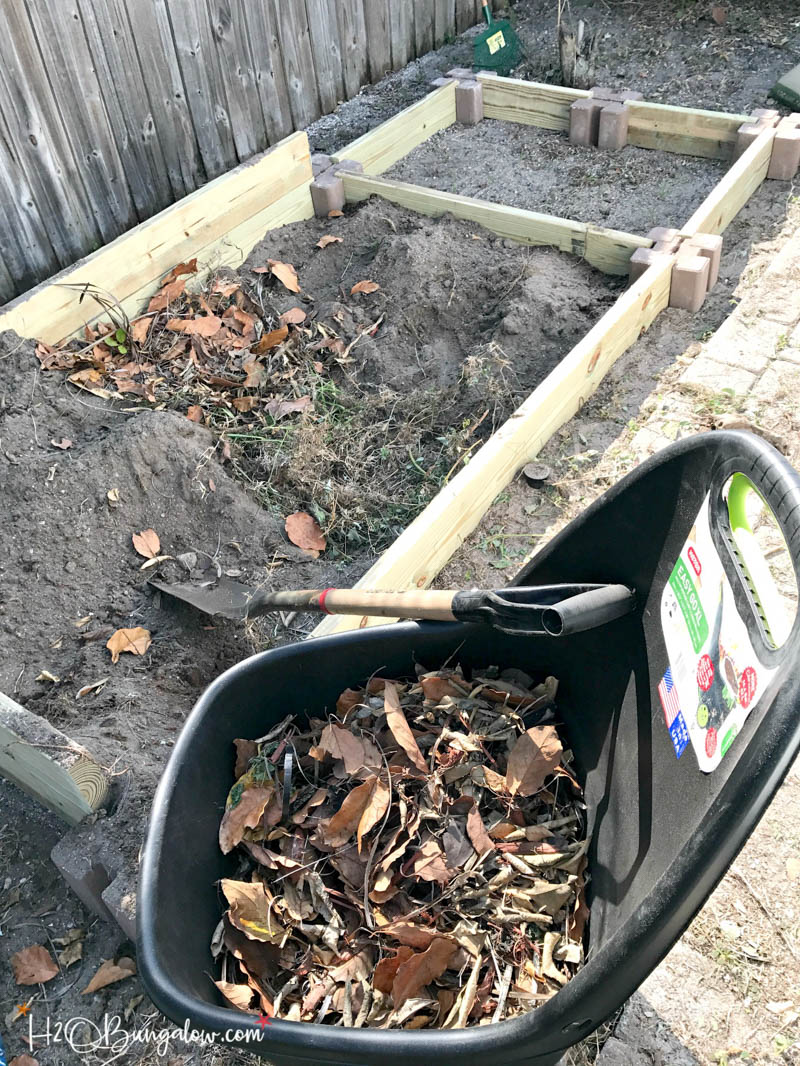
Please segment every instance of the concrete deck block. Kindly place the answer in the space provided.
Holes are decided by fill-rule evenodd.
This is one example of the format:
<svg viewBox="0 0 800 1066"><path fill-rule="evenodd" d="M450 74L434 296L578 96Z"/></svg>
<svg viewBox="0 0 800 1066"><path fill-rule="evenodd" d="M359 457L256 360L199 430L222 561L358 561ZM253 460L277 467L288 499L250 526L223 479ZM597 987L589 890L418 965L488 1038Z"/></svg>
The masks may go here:
<svg viewBox="0 0 800 1066"><path fill-rule="evenodd" d="M629 262L629 279L631 283L635 282L656 260L658 253L652 249L644 248L640 247L635 250Z"/></svg>
<svg viewBox="0 0 800 1066"><path fill-rule="evenodd" d="M134 942L136 941L136 888L132 878L126 873L120 873L102 893L102 899L108 910L127 938Z"/></svg>
<svg viewBox="0 0 800 1066"><path fill-rule="evenodd" d="M734 160L738 159L756 139L762 131L764 127L758 122L749 122L741 125L737 131L737 138L733 155Z"/></svg>
<svg viewBox="0 0 800 1066"><path fill-rule="evenodd" d="M571 144L583 146L596 146L598 141L600 114L604 105L602 101L593 99L581 99L573 102L570 107L570 116L569 139Z"/></svg>
<svg viewBox="0 0 800 1066"><path fill-rule="evenodd" d="M755 109L752 113L753 118L757 120L764 125L769 126L776 126L780 120L780 114L778 110L772 109Z"/></svg>
<svg viewBox="0 0 800 1066"><path fill-rule="evenodd" d="M342 210L346 203L343 180L336 176L332 169L318 176L311 182L310 189L316 217L326 218L332 210Z"/></svg>
<svg viewBox="0 0 800 1066"><path fill-rule="evenodd" d="M359 161L347 159L342 159L332 164L333 173L335 174L341 171L364 174L363 164Z"/></svg>
<svg viewBox="0 0 800 1066"><path fill-rule="evenodd" d="M769 179L784 180L790 180L794 178L800 166L800 130L795 126L780 122L773 143L771 159L767 175Z"/></svg>
<svg viewBox="0 0 800 1066"><path fill-rule="evenodd" d="M323 153L314 153L311 157L312 171L315 178L330 168L332 164L332 159L327 155Z"/></svg>
<svg viewBox="0 0 800 1066"><path fill-rule="evenodd" d="M669 306L695 312L703 305L708 289L710 260L702 255L680 255L672 269Z"/></svg>
<svg viewBox="0 0 800 1066"><path fill-rule="evenodd" d="M446 76L437 78L431 82L431 85L436 88L443 87L452 83L455 79Z"/></svg>
<svg viewBox="0 0 800 1066"><path fill-rule="evenodd" d="M654 242L654 251L670 253L677 251L680 245L682 239L678 230L667 227L653 227L646 236Z"/></svg>
<svg viewBox="0 0 800 1066"><path fill-rule="evenodd" d="M123 863L119 850L110 838L107 821L100 820L91 825L79 826L67 833L51 851L51 859L69 887L90 911L108 920L112 920L112 914L101 896L121 871Z"/></svg>
<svg viewBox="0 0 800 1066"><path fill-rule="evenodd" d="M603 107L600 113L597 144L599 148L607 150L619 150L627 145L628 135L629 112L626 104L617 102L610 102Z"/></svg>
<svg viewBox="0 0 800 1066"><path fill-rule="evenodd" d="M484 117L483 91L481 83L474 81L460 82L455 90L456 114L456 122L466 125L477 125Z"/></svg>
<svg viewBox="0 0 800 1066"><path fill-rule="evenodd" d="M464 79L474 80L475 76L471 68L455 67L447 72L447 77L453 79L459 80Z"/></svg>
<svg viewBox="0 0 800 1066"><path fill-rule="evenodd" d="M712 290L718 279L723 243L723 239L720 235L698 234L684 242L679 251L679 256L692 255L699 255L709 259L708 291Z"/></svg>

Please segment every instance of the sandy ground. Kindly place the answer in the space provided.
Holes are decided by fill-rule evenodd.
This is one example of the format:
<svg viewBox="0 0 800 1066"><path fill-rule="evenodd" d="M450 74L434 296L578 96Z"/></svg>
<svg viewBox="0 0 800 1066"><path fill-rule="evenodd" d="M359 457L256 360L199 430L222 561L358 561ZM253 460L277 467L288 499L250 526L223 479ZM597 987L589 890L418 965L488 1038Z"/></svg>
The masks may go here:
<svg viewBox="0 0 800 1066"><path fill-rule="evenodd" d="M228 572L242 572L242 559L275 558L300 583L313 569L235 478L210 433L167 411L131 415L72 392L57 375L40 375L30 348L7 336L0 347L1 482L10 520L3 530L0 564L1 689L87 745L116 776L118 804L108 825L134 865L153 788L185 716L206 683L259 644L288 636L281 623L258 633L208 624L191 611L161 604L148 592L130 543L131 532L155 525L168 552L206 551ZM451 388L472 345L512 348L512 397L531 387L598 315L614 289L575 260L540 251L521 251L424 221L406 230L402 213L380 212L392 220L370 250L356 218L338 220L354 247L334 246L328 275L303 251L321 303L338 301L336 286L358 267L380 270L388 255L382 299L409 304L406 322L387 316L406 361L389 366L379 350L371 351L373 387L395 367L395 389L414 388L416 375L448 367L443 384ZM791 783L740 860L747 881L714 898L692 928L661 985L662 1000L648 987L641 1025L680 1031L673 1008L679 1000L694 1021L675 1037L690 1062L745 1062L734 1041L760 1061L793 1062L795 1030L765 1006L798 997L789 982L795 962L783 936L796 937L797 919L785 863L800 847L796 785ZM443 583L503 583L533 546L603 487L594 464L615 440L634 437L645 398L674 386L658 376L721 323L737 298L737 285L774 254L791 192L775 182L757 193L727 233L721 283L698 316L669 310L617 366L582 414L559 433L543 456L555 473L543 490L513 484L442 576ZM627 149L615 159L613 172L592 152L584 162L560 139L535 131L486 123L466 141L464 130L450 130L400 164L395 174L409 180L637 231L687 216L719 175L719 165ZM680 2L666 10L631 4L572 5L603 30L598 78L642 90L651 99L730 109L765 106L767 88L796 61L800 42L796 5L734 4L723 27L709 20L706 5ZM47 856L64 828L0 781L1 959L31 943L47 944L75 928L86 929L84 957L47 985L18 989L5 964L0 975L0 1023L9 1055L22 1053L27 1025L16 1006L31 999L36 1022L120 1012L139 1023L156 1018L135 977L89 997L79 994L101 961L133 950L116 927L88 915L59 879ZM470 57L463 40L391 76L309 130L316 150L333 151L426 92L430 79ZM523 0L515 8L527 52L520 76L556 81L552 4ZM110 666L104 640L119 625L146 625L155 636L150 655ZM761 1036L748 1044L749 1028L703 1036L703 1002L715 1016L743 1014ZM487 282L475 283L499 265L509 282L524 275L500 308ZM42 1066L76 1062L70 1048L40 1041L35 1054ZM237 1056L175 1048L173 1062L236 1062ZM76 690L108 675L111 679L99 693L76 702ZM268 238L269 250L299 249L285 233ZM702 401L697 428L711 425L715 405ZM124 1062L153 1061L151 1049L127 1050ZM572 1061L592 1061L599 1044L593 1039ZM575 284L585 287L584 306L568 307ZM461 322L441 313L452 291ZM64 436L75 442L66 452L49 445ZM527 349L541 354L531 368L522 361ZM508 159L530 171L521 182ZM453 271L456 244L466 266ZM61 681L37 681L44 669Z"/></svg>

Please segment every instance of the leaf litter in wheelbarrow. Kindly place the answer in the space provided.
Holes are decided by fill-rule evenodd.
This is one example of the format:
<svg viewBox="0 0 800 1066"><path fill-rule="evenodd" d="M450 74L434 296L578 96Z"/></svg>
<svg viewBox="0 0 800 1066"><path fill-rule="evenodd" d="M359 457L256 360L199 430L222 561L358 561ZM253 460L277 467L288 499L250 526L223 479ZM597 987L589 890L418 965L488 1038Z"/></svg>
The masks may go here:
<svg viewBox="0 0 800 1066"><path fill-rule="evenodd" d="M449 1029L484 1024L518 1016L552 997L581 968L587 911L587 841L584 797L555 724L556 679L537 684L520 671L491 668L470 678L458 668L419 673L415 682L372 679L366 688L346 689L337 702L336 714L302 723L289 716L260 739L235 739L235 777L220 826L221 851L237 855L236 875L219 883L227 908L211 942L221 970L217 988L238 1009L292 1020L358 1027Z"/></svg>

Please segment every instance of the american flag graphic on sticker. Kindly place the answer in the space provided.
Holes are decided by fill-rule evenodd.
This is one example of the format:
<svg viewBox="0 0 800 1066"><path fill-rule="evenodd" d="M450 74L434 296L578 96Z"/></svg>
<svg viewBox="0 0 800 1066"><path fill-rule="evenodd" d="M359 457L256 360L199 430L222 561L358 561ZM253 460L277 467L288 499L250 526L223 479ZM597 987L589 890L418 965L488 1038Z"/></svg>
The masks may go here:
<svg viewBox="0 0 800 1066"><path fill-rule="evenodd" d="M680 712L680 707L677 690L674 684L671 669L668 668L658 686L658 691L665 717L667 728L671 727L674 720Z"/></svg>

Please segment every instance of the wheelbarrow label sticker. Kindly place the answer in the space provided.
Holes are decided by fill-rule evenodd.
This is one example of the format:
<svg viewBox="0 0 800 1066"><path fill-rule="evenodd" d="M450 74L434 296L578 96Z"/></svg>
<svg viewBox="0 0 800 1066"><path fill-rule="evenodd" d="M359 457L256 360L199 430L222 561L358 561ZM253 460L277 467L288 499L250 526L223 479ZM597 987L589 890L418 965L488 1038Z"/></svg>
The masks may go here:
<svg viewBox="0 0 800 1066"><path fill-rule="evenodd" d="M677 757L680 758L689 742L689 737L686 723L680 708L677 689L674 683L671 670L668 668L658 687L658 691L666 721Z"/></svg>
<svg viewBox="0 0 800 1066"><path fill-rule="evenodd" d="M664 589L661 602L661 621L670 665L657 689L672 742L678 759L690 742L703 773L716 769L776 672L760 663L744 622L735 604L732 589L712 539L709 517L711 500L707 497Z"/></svg>
<svg viewBox="0 0 800 1066"><path fill-rule="evenodd" d="M487 39L486 43L489 49L491 55L496 54L501 48L505 47L505 39L502 31L498 31L497 33Z"/></svg>

